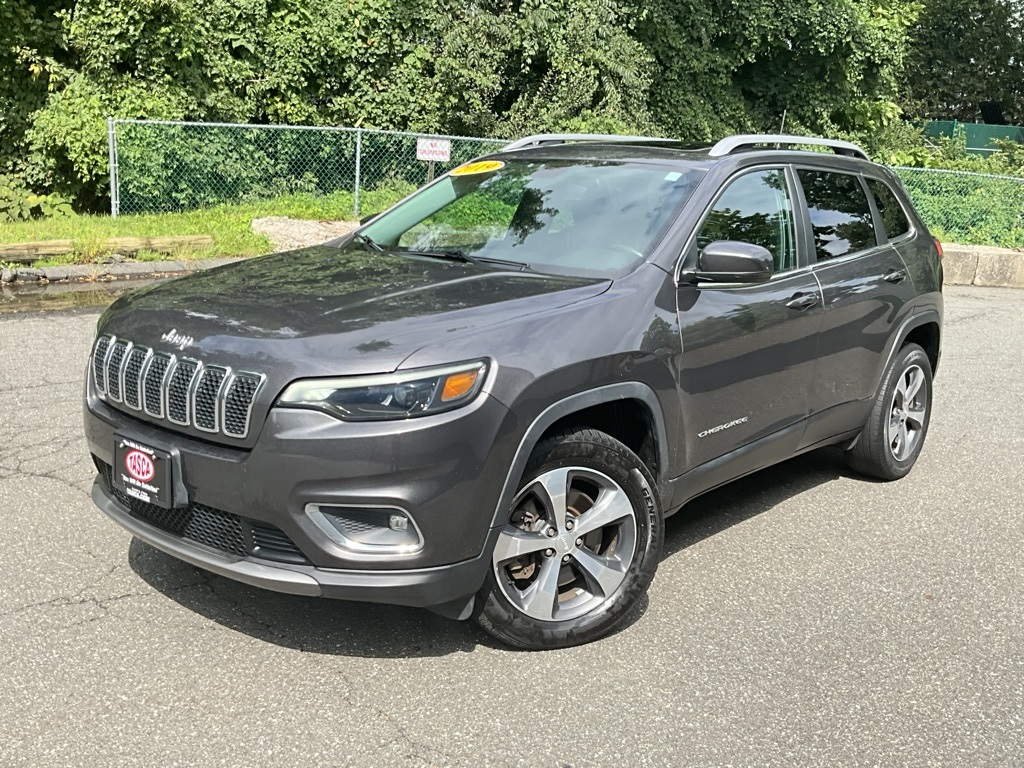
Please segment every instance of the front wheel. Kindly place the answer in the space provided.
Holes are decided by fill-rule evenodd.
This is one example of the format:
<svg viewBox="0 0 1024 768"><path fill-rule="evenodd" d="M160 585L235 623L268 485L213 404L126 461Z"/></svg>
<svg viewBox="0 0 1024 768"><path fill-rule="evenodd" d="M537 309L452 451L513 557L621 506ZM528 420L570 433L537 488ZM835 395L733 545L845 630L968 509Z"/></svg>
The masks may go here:
<svg viewBox="0 0 1024 768"><path fill-rule="evenodd" d="M512 647L535 650L566 647L590 642L611 632L648 589L657 568L663 539L662 517L653 489L654 481L644 463L625 445L604 433L588 428L559 433L543 441L534 451L493 552L491 570L480 597L477 621L486 632Z"/></svg>

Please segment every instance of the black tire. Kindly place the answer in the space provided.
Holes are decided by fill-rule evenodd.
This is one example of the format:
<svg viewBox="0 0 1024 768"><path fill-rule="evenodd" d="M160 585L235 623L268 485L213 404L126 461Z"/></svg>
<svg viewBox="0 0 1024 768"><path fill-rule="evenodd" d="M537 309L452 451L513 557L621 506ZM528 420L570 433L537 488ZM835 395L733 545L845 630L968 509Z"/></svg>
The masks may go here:
<svg viewBox="0 0 1024 768"><path fill-rule="evenodd" d="M896 480L908 475L919 456L926 437L932 409L932 370L929 358L921 347L911 343L900 349L889 366L864 428L853 447L846 452L847 465L860 474L883 480ZM902 404L896 390L902 385L906 391L908 378L915 379L917 371L921 371L922 378L914 397ZM909 434L913 437L901 447L898 430L893 427L897 422L906 426L905 436ZM910 413L918 414L911 418Z"/></svg>
<svg viewBox="0 0 1024 768"><path fill-rule="evenodd" d="M543 440L532 454L492 558L491 568L477 600L476 620L487 633L513 648L535 650L562 648L590 642L611 633L646 592L658 567L663 541L663 521L652 475L639 457L621 442L600 431L589 429L566 430ZM546 489L564 487L564 527L556 525L554 496ZM549 549L531 551L512 560L500 560L525 541L528 547L547 546L545 536L551 536ZM594 528L601 520L622 514L619 519ZM614 563L616 571L593 565ZM547 614L546 620L527 612Z"/></svg>

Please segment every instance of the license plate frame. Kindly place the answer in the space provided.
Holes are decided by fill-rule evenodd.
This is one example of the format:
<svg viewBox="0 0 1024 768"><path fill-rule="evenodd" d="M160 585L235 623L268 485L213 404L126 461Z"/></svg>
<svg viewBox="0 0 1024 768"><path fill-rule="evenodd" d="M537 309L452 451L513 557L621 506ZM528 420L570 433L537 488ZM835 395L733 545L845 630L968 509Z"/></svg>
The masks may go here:
<svg viewBox="0 0 1024 768"><path fill-rule="evenodd" d="M173 491L174 485L173 458L170 452L155 448L135 439L121 435L114 435L114 459L112 475L112 486L131 498L166 509L173 507L174 496Z"/></svg>

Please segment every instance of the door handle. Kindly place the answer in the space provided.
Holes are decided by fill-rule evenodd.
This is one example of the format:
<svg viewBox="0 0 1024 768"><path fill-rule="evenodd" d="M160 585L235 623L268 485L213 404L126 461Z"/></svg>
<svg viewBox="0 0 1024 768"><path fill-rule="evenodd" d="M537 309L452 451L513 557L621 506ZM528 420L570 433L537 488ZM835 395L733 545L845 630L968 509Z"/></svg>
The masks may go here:
<svg viewBox="0 0 1024 768"><path fill-rule="evenodd" d="M883 280L894 284L903 281L907 276L907 271L904 269L891 269L883 276Z"/></svg>
<svg viewBox="0 0 1024 768"><path fill-rule="evenodd" d="M818 297L814 294L809 294L797 293L785 303L787 307L798 310L804 310L810 308L818 303Z"/></svg>

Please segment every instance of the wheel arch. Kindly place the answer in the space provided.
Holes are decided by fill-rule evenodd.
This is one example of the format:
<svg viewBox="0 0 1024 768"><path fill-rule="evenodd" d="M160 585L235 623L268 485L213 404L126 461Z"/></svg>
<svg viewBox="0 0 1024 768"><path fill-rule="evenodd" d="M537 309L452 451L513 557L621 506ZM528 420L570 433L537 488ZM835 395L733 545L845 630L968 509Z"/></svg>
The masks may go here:
<svg viewBox="0 0 1024 768"><path fill-rule="evenodd" d="M651 450L657 465L649 468L657 483L657 494L664 500L665 479L668 463L668 438L664 415L654 390L644 383L633 381L607 385L573 394L554 403L539 414L526 430L513 457L495 509L491 525L492 529L503 524L502 517L507 512L530 457L536 447L549 432L569 425L586 426L599 429L608 425L607 419L620 409L640 408L646 415L654 442ZM637 454L642 456L643 449Z"/></svg>
<svg viewBox="0 0 1024 768"><path fill-rule="evenodd" d="M897 353L908 343L918 343L923 347L928 355L932 365L933 377L938 366L940 355L941 331L941 315L936 309L928 309L914 314L907 318L900 326L891 343L887 354L878 371L876 391L880 387L885 374Z"/></svg>

